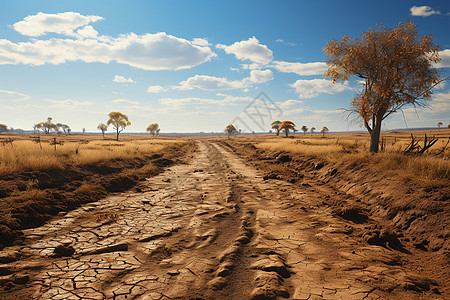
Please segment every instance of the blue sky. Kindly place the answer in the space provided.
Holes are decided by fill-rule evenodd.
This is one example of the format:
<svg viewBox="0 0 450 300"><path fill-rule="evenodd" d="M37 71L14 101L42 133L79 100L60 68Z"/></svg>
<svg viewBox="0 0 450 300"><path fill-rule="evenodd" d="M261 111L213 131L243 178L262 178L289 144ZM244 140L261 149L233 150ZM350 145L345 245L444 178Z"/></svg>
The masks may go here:
<svg viewBox="0 0 450 300"><path fill-rule="evenodd" d="M328 41L346 35L353 38L379 23L392 27L407 20L415 21L420 34L433 34L435 42L442 47L440 69L448 75L450 64L450 1L177 1L0 1L0 122L14 128L31 129L33 125L51 116L55 122L67 123L74 131L95 131L99 122L106 122L109 111L120 111L127 114L132 124L126 131L143 132L150 123L159 122L162 132L176 132L223 131L226 125L238 118L236 125L244 131L259 131L274 119L291 120L299 127L303 125L320 129L325 125L332 131L363 130L359 123L349 123L341 108L347 108L358 84L356 78L345 84L332 85L322 74L325 69L323 48ZM411 127L433 127L439 122L450 123L450 82L436 88L429 109L404 108L406 123L400 113L387 120L383 129ZM272 100L266 103L279 108L269 116L255 118L255 111L244 108L264 110L260 102L252 102L262 91Z"/></svg>

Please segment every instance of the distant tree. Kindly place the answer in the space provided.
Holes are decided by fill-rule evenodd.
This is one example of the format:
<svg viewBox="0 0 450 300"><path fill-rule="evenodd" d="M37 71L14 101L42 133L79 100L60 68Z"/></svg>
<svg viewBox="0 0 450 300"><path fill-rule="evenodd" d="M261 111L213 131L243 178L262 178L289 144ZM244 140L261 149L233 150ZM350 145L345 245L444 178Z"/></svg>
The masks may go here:
<svg viewBox="0 0 450 300"><path fill-rule="evenodd" d="M439 128L444 124L442 122L438 122L437 126L438 124L438 128Z"/></svg>
<svg viewBox="0 0 450 300"><path fill-rule="evenodd" d="M67 134L68 133L68 129L70 129L70 127L66 124L60 123L55 124L57 125L58 130L61 129L63 130L64 134Z"/></svg>
<svg viewBox="0 0 450 300"><path fill-rule="evenodd" d="M332 40L325 46L324 51L328 58L325 60L329 67L323 76L332 78L333 83L340 81L347 81L353 74L364 81L362 92L352 99L350 111L357 114L362 120L371 137L369 152L378 152L382 121L408 104L415 106L425 106L427 100L432 96L432 88L440 82L439 70L432 67L440 60L439 55L440 47L432 41L432 35L419 36L416 25L410 20L397 25L394 29L389 29L380 24L375 28L363 33L361 38L352 39L344 35L340 41Z"/></svg>
<svg viewBox="0 0 450 300"><path fill-rule="evenodd" d="M97 127L97 129L101 131L103 136L104 139L104 135L108 128L108 126L106 124L102 123L100 123Z"/></svg>
<svg viewBox="0 0 450 300"><path fill-rule="evenodd" d="M119 133L123 131L127 126L131 125L131 123L128 119L127 115L120 112L111 112L107 115L109 116L109 120L107 121L107 125L112 125L115 130L116 128L116 139L118 142L119 138Z"/></svg>
<svg viewBox="0 0 450 300"><path fill-rule="evenodd" d="M450 124L448 124L448 128L450 128Z"/></svg>
<svg viewBox="0 0 450 300"><path fill-rule="evenodd" d="M235 127L234 125L230 124L228 126L227 124L225 131L227 134L229 136L233 134L239 133L238 132Z"/></svg>
<svg viewBox="0 0 450 300"><path fill-rule="evenodd" d="M52 122L52 118L48 116L47 121L41 122L37 124L36 123L36 128L43 131L45 134L49 134L52 130L55 131L59 130L58 129L57 125L53 123Z"/></svg>
<svg viewBox="0 0 450 300"><path fill-rule="evenodd" d="M313 134L316 129L315 127L312 127L310 130L312 134Z"/></svg>
<svg viewBox="0 0 450 300"><path fill-rule="evenodd" d="M282 123L281 121L277 120L271 123L271 128L275 130L276 131L276 135L279 136L279 132L280 132L279 128Z"/></svg>
<svg viewBox="0 0 450 300"><path fill-rule="evenodd" d="M82 133L84 134L86 130L86 128L82 128Z"/></svg>
<svg viewBox="0 0 450 300"><path fill-rule="evenodd" d="M160 130L159 125L158 123L153 123L149 125L146 129L146 131L151 133L153 136L158 135Z"/></svg>
<svg viewBox="0 0 450 300"><path fill-rule="evenodd" d="M279 131L284 130L286 138L287 136L288 138L288 134L289 130L290 130L294 132L296 131L295 125L296 126L293 122L289 121L283 121L278 129Z"/></svg>
<svg viewBox="0 0 450 300"><path fill-rule="evenodd" d="M308 130L308 127L304 125L301 127L301 129L304 133L305 135Z"/></svg>
<svg viewBox="0 0 450 300"><path fill-rule="evenodd" d="M321 131L323 133L323 137L324 137L326 132L330 131L329 130L326 126L324 126Z"/></svg>
<svg viewBox="0 0 450 300"><path fill-rule="evenodd" d="M8 130L7 125L3 124L0 124L0 133L5 132L9 131Z"/></svg>

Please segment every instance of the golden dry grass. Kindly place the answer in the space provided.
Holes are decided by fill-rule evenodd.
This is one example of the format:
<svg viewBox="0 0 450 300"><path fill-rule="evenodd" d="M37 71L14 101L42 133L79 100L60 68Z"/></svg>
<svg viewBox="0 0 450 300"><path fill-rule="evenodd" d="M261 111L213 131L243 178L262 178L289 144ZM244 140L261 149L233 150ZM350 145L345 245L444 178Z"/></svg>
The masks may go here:
<svg viewBox="0 0 450 300"><path fill-rule="evenodd" d="M0 143L0 175L4 175L17 172L26 171L32 171L54 169L61 169L68 165L82 165L93 164L104 161L119 159L132 159L164 151L169 145L186 143L186 141L181 139L173 139L151 138L143 139L141 136L139 139L122 141L104 140L100 137L81 140L71 137L57 137L57 141L63 141L63 145L56 145L56 151L54 145L51 145L52 137L41 137L41 143L37 143L30 139L19 138L15 137L13 143Z"/></svg>
<svg viewBox="0 0 450 300"><path fill-rule="evenodd" d="M420 182L427 185L441 185L447 183L450 178L450 144L443 150L450 136L450 130L442 129L438 131L424 132L414 132L415 136L420 137L422 146L425 132L429 136L436 136L441 139L426 153L422 155L405 155L403 151L410 141L410 132L392 132L383 134L385 141L384 152L373 154L368 152L370 141L368 135L360 133L338 134L328 134L324 139L321 134L309 135L298 134L293 138L285 138L270 136L257 136L244 138L240 140L247 140L251 142L258 148L271 151L280 151L321 158L333 163L341 163L354 166L367 166L375 170L382 170L393 171L396 175L406 179Z"/></svg>

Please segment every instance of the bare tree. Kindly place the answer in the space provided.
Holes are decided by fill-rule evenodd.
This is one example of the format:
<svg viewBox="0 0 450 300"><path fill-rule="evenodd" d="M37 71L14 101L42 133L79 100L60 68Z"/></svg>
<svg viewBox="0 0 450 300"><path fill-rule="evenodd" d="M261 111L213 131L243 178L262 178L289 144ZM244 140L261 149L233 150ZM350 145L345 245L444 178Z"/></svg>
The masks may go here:
<svg viewBox="0 0 450 300"><path fill-rule="evenodd" d="M97 130L98 128L102 133L104 139L104 135L108 128L108 126L106 124L102 123L101 123L97 126Z"/></svg>
<svg viewBox="0 0 450 300"><path fill-rule="evenodd" d="M361 38L352 39L344 35L340 41L332 40L325 46L324 51L327 55L326 63L330 66L323 76L331 78L334 83L338 81L346 81L354 75L364 80L364 86L362 92L352 99L350 111L356 113L362 120L371 137L370 152L378 152L382 121L408 104L415 106L425 106L427 100L432 96L432 88L439 83L439 71L432 66L439 61L439 46L433 43L431 35L419 36L416 25L411 21L398 24L394 29L389 29L380 24L375 28L363 33Z"/></svg>

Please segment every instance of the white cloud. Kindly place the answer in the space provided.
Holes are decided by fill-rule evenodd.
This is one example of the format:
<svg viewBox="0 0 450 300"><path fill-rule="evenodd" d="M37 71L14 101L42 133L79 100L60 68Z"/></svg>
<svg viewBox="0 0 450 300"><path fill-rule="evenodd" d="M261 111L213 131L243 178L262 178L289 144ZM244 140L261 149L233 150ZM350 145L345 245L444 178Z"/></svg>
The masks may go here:
<svg viewBox="0 0 450 300"><path fill-rule="evenodd" d="M64 108L68 109L76 107L81 107L88 106L93 104L93 102L85 101L79 101L68 99L64 99L66 100L46 100L51 103L53 103L48 107L59 108Z"/></svg>
<svg viewBox="0 0 450 300"><path fill-rule="evenodd" d="M440 12L438 11L433 10L430 6L414 6L410 8L411 15L414 16L419 16L426 17L430 16L434 14L440 14Z"/></svg>
<svg viewBox="0 0 450 300"><path fill-rule="evenodd" d="M250 76L245 78L241 80L237 80L231 81L226 78L204 75L197 75L190 77L184 81L180 82L180 85L172 87L173 89L184 90L190 90L194 88L205 90L225 90L246 88L253 84L263 83L269 81L273 79L273 75L272 71L267 69L268 70L253 70L250 72Z"/></svg>
<svg viewBox="0 0 450 300"><path fill-rule="evenodd" d="M303 106L304 102L303 101L290 99L283 102L277 102L277 105L282 109L286 109L299 106Z"/></svg>
<svg viewBox="0 0 450 300"><path fill-rule="evenodd" d="M162 87L163 86L156 85L154 86L149 86L147 90L150 93L159 93L167 91L168 90Z"/></svg>
<svg viewBox="0 0 450 300"><path fill-rule="evenodd" d="M317 97L320 93L333 94L346 91L346 90L350 89L347 83L343 84L337 83L333 84L331 81L323 79L314 79L310 80L298 80L294 83L289 85L294 88L295 88L297 93L299 94L299 98L312 98Z"/></svg>
<svg viewBox="0 0 450 300"><path fill-rule="evenodd" d="M287 42L281 39L277 39L276 42L277 42L291 46L296 46L296 44L291 42Z"/></svg>
<svg viewBox="0 0 450 300"><path fill-rule="evenodd" d="M255 63L264 65L270 63L273 58L273 52L265 45L260 44L258 39L253 37L248 40L235 43L229 46L221 44L217 44L216 48L225 50L226 54L234 54L238 59L243 60L249 60Z"/></svg>
<svg viewBox="0 0 450 300"><path fill-rule="evenodd" d="M247 103L253 101L253 98L247 96L243 97L239 96L232 96L227 94L219 93L216 95L224 99L213 99L193 97L183 98L162 98L158 100L160 103L169 107L172 109L183 109L189 106L195 107L195 109L204 109L213 108L217 105L238 105L243 103Z"/></svg>
<svg viewBox="0 0 450 300"><path fill-rule="evenodd" d="M220 90L237 89L245 87L245 83L238 81L230 81L225 78L203 75L195 75L180 83L180 87L191 88L197 88L205 90Z"/></svg>
<svg viewBox="0 0 450 300"><path fill-rule="evenodd" d="M241 64L242 69L246 70L250 69L251 70L255 70L260 68L261 66L259 64L255 63L251 64Z"/></svg>
<svg viewBox="0 0 450 300"><path fill-rule="evenodd" d="M131 78L126 78L122 76L118 75L115 75L114 80L113 78L113 82L124 83L135 83L135 81Z"/></svg>
<svg viewBox="0 0 450 300"><path fill-rule="evenodd" d="M253 83L261 83L269 81L273 79L273 75L272 71L267 69L268 70L253 70L250 72L250 76L247 80Z"/></svg>
<svg viewBox="0 0 450 300"><path fill-rule="evenodd" d="M29 16L16 23L12 26L15 30L23 35L34 37L44 35L47 33L55 33L59 34L72 35L74 30L78 28L103 19L102 17L90 15L91 16L84 16L75 12L67 12L55 14L48 14L40 12L38 14Z"/></svg>
<svg viewBox="0 0 450 300"><path fill-rule="evenodd" d="M139 102L133 101L126 99L116 99L112 101L112 103L119 104L123 103L132 104L137 104L135 105L139 104Z"/></svg>
<svg viewBox="0 0 450 300"><path fill-rule="evenodd" d="M1 102L5 103L12 102L17 102L29 100L31 99L31 97L27 95L20 93L14 91L0 90L0 98Z"/></svg>
<svg viewBox="0 0 450 300"><path fill-rule="evenodd" d="M98 36L98 32L91 26L89 25L77 30L76 35L81 38L95 38Z"/></svg>
<svg viewBox="0 0 450 300"><path fill-rule="evenodd" d="M192 44L202 46L211 46L211 45L208 41L207 39L199 38L195 38L192 40Z"/></svg>
<svg viewBox="0 0 450 300"><path fill-rule="evenodd" d="M326 71L327 67L326 63L322 62L300 63L293 63L281 61L273 61L273 67L277 70L281 72L288 73L295 73L302 76L313 75L319 75Z"/></svg>
<svg viewBox="0 0 450 300"><path fill-rule="evenodd" d="M83 27L75 33L72 31L89 21L96 20L101 17L83 16L78 14L83 21L76 22L72 21L71 25L62 25L45 14L46 18L52 21L46 26L37 26L36 30L26 29L32 24L38 22L33 18L41 15L27 17L24 21L16 23L15 26L24 33L34 36L38 36L48 32L56 32L65 34L73 38L34 39L30 42L23 42L15 43L5 39L0 39L0 64L17 64L21 63L30 65L59 64L71 61L83 61L89 63L97 62L104 63L115 62L146 70L173 70L188 69L211 60L216 54L205 44L206 40L198 39L193 42L164 33L137 35L133 33L123 34L116 38L107 36L98 36L96 31L90 26ZM59 15L53 15L58 20L60 19ZM46 23L39 19L40 23Z"/></svg>
<svg viewBox="0 0 450 300"><path fill-rule="evenodd" d="M439 55L441 60L437 63L436 67L439 68L450 68L450 49L444 49L444 50L439 52Z"/></svg>

